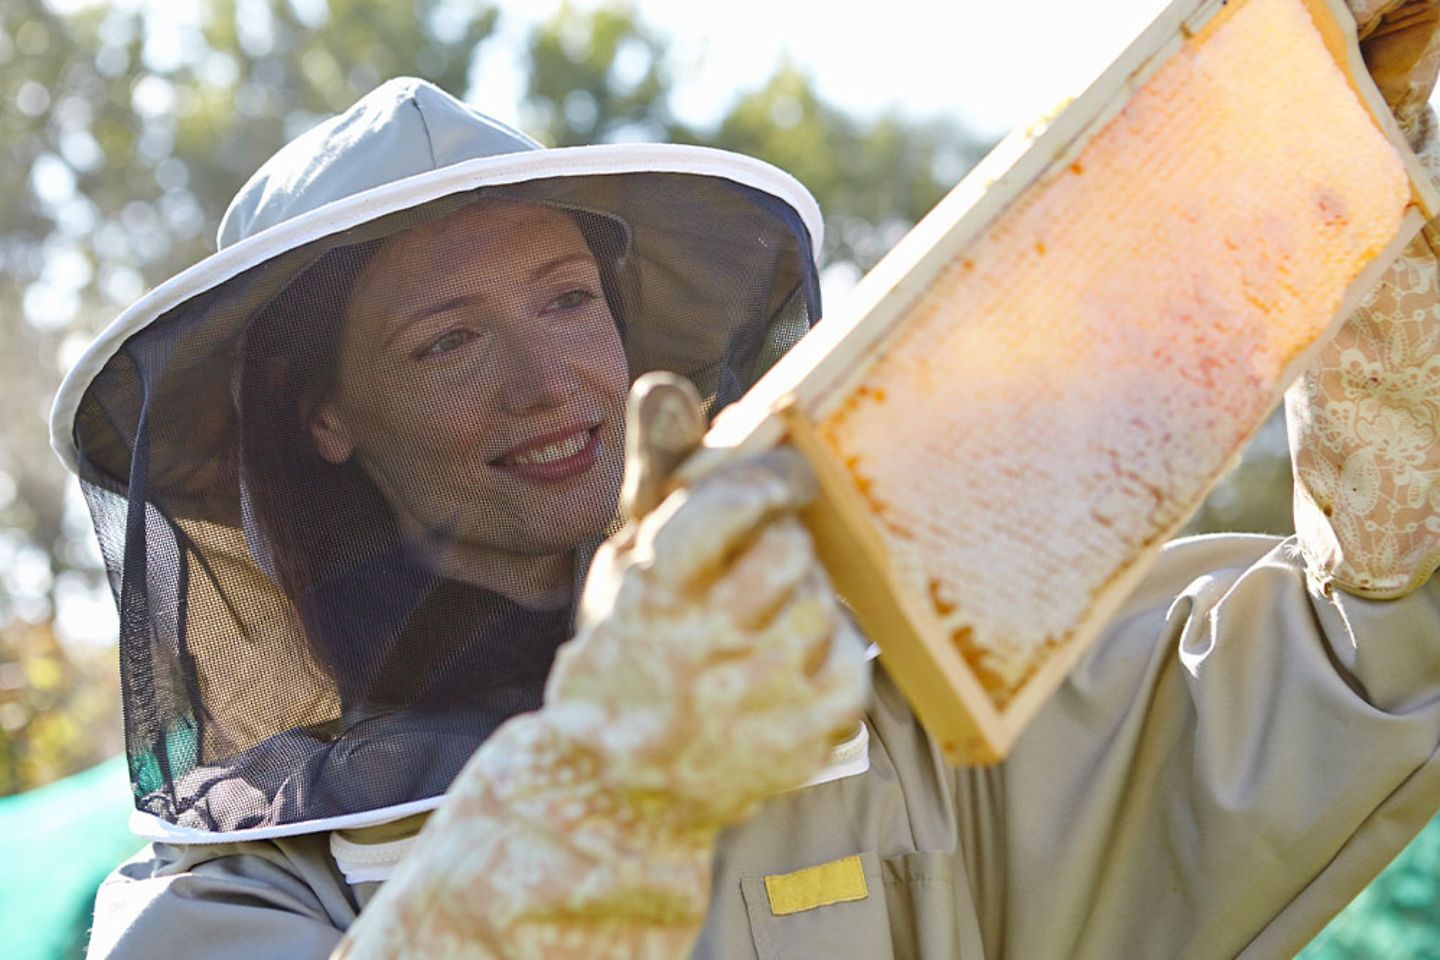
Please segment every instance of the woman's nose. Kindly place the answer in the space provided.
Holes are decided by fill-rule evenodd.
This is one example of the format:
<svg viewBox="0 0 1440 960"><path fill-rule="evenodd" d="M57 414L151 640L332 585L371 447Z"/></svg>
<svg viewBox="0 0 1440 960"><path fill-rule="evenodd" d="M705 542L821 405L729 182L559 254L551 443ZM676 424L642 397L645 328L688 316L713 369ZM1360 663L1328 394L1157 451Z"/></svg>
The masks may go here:
<svg viewBox="0 0 1440 960"><path fill-rule="evenodd" d="M576 367L577 345L556 342L554 338L537 331L521 329L512 336L507 359L505 403L513 413L524 413L559 406L573 397L579 389L579 379Z"/></svg>

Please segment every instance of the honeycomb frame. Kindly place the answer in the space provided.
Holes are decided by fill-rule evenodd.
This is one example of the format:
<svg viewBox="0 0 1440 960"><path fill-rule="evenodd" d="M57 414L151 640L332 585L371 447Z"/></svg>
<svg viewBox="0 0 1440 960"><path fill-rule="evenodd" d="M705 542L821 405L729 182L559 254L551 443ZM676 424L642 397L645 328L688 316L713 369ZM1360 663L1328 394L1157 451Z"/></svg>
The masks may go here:
<svg viewBox="0 0 1440 960"><path fill-rule="evenodd" d="M947 759L954 763L989 763L1002 759L1032 716L1040 710L1148 569L1162 545L1183 524L1188 508L1112 574L1073 628L1014 693L1000 703L931 612L934 600L900 584L871 502L820 434L823 422L863 385L865 376L905 322L909 310L947 268L983 238L1027 195L1067 168L1165 63L1210 26L1226 0L1177 0L1090 87L1041 130L1024 131L1001 144L916 227L797 348L785 357L745 398L725 411L705 439L707 450L684 471L692 475L737 451L755 451L788 441L805 453L820 481L822 496L804 515L833 581L870 637L880 644L884 662ZM1440 213L1440 199L1366 72L1351 19L1341 0L1289 0L1303 7L1364 111L1393 148L1410 182L1410 202L1395 237L1354 280L1330 324L1333 331L1425 221ZM1294 357L1273 385L1270 409L1312 354L1313 346ZM1237 451L1213 464L1212 481L1221 475ZM1276 0L1230 0L1227 17L1248 3ZM1247 426L1246 436L1265 420L1261 415Z"/></svg>

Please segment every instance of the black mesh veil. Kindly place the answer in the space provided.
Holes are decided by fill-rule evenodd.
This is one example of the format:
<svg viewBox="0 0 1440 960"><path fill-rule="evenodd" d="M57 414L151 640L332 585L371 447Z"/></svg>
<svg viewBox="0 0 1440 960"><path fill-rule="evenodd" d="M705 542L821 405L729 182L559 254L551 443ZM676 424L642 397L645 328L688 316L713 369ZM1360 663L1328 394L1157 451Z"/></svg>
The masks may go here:
<svg viewBox="0 0 1440 960"><path fill-rule="evenodd" d="M569 637L572 605L588 548L613 527L620 478L624 395L636 375L661 367L691 376L714 411L737 397L807 329L820 310L810 239L800 215L778 197L727 178L688 173L637 172L557 176L451 194L288 249L177 304L127 337L80 394L73 423L76 461L119 607L126 739L138 809L176 826L218 833L308 823L409 804L439 795L479 743L510 715L536 708L556 647Z"/></svg>

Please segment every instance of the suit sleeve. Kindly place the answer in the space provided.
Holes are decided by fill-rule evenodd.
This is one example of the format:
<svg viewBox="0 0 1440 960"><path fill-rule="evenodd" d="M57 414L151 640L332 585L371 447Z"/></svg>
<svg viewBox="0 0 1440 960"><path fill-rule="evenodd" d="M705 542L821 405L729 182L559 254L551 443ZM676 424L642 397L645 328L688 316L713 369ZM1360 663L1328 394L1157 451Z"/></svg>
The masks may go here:
<svg viewBox="0 0 1440 960"><path fill-rule="evenodd" d="M1440 582L1434 578L1403 599L1376 602L1335 591L1328 597L1309 583L1295 543L1225 536L1193 540L1168 547L1156 571L1025 735L1003 770L1004 812L999 841L1007 868L1002 908L1004 953L1012 956L1251 957L1289 956L1299 949L1394 856L1440 805Z"/></svg>
<svg viewBox="0 0 1440 960"><path fill-rule="evenodd" d="M304 842L280 845L261 842L210 847L178 847L156 844L116 870L100 887L87 955L90 960L150 960L159 956L217 960L322 960L333 951L357 909L341 880L334 875L329 864L309 850L316 838L304 838Z"/></svg>

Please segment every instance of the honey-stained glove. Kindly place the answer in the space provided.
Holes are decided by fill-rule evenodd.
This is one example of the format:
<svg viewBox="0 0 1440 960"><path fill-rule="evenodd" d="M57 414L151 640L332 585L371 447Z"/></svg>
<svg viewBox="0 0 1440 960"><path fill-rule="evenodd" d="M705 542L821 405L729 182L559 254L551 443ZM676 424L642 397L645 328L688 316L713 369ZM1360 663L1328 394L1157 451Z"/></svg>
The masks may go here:
<svg viewBox="0 0 1440 960"><path fill-rule="evenodd" d="M1295 517L1300 543L1310 574L1322 585L1373 598L1401 597L1423 585L1440 565L1440 234L1434 221L1414 239L1309 370L1285 395L1296 486ZM1351 0L1367 66L1421 160L1432 175L1440 175L1440 148L1434 114L1427 102L1440 68L1440 1Z"/></svg>
<svg viewBox="0 0 1440 960"><path fill-rule="evenodd" d="M336 955L349 958L586 958L679 958L687 956L705 916L715 835L770 794L799 785L821 765L837 735L853 729L867 685L863 646L845 618L793 512L811 495L812 481L798 458L770 455L740 460L666 497L664 476L698 441L704 424L693 386L663 377L642 381L632 393L626 492L633 523L596 555L585 591L577 637L561 651L540 711L505 723L467 764L402 866L361 915Z"/></svg>

